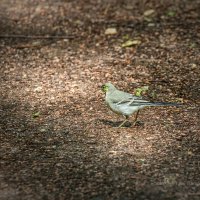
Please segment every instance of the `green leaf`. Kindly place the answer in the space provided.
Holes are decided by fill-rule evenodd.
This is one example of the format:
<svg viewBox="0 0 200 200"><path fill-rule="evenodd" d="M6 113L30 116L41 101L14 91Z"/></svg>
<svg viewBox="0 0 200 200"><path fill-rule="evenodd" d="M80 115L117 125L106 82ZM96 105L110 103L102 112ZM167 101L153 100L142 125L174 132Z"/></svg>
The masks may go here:
<svg viewBox="0 0 200 200"><path fill-rule="evenodd" d="M136 88L135 93L135 95L139 97L139 96L143 96L141 95L146 92L147 90L148 92L149 86L144 86L140 88Z"/></svg>
<svg viewBox="0 0 200 200"><path fill-rule="evenodd" d="M151 97L154 99L158 96L157 95L155 91L153 91L149 94L150 96Z"/></svg>
<svg viewBox="0 0 200 200"><path fill-rule="evenodd" d="M176 13L175 11L168 11L167 14L168 16L173 17L177 14Z"/></svg>
<svg viewBox="0 0 200 200"><path fill-rule="evenodd" d="M141 88L137 88L135 92L136 97L137 96L141 96L142 90Z"/></svg>
<svg viewBox="0 0 200 200"><path fill-rule="evenodd" d="M129 35L127 34L123 36L124 41L125 40L128 40L129 39Z"/></svg>
<svg viewBox="0 0 200 200"><path fill-rule="evenodd" d="M197 47L196 43L191 43L190 48L194 48Z"/></svg>
<svg viewBox="0 0 200 200"><path fill-rule="evenodd" d="M154 20L152 18L148 17L144 17L144 20L148 22L152 22Z"/></svg>
<svg viewBox="0 0 200 200"><path fill-rule="evenodd" d="M33 113L32 116L34 118L36 118L40 116L40 111Z"/></svg>
<svg viewBox="0 0 200 200"><path fill-rule="evenodd" d="M122 44L122 47L131 47L132 46L141 44L141 41L139 40L129 40L125 42Z"/></svg>

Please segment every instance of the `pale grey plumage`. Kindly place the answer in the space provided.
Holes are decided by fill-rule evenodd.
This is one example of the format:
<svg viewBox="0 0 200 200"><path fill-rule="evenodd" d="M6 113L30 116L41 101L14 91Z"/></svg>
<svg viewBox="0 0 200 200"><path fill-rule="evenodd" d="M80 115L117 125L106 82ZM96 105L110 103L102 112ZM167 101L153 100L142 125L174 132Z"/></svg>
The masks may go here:
<svg viewBox="0 0 200 200"><path fill-rule="evenodd" d="M179 104L173 103L155 102L150 102L143 99L142 98L142 97L135 96L131 94L118 90L114 85L110 83L107 83L102 86L103 91L107 93L106 94L105 100L110 109L116 113L120 114L126 117L127 118L135 112L137 112L141 109L148 106L176 106ZM124 121L123 124L125 123Z"/></svg>

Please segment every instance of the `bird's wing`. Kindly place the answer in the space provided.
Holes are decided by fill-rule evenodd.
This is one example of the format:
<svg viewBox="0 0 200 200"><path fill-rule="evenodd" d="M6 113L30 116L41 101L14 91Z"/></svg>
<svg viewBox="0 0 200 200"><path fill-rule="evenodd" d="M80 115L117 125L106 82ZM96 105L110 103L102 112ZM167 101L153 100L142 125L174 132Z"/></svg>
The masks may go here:
<svg viewBox="0 0 200 200"><path fill-rule="evenodd" d="M129 106L148 106L178 106L178 104L174 103L156 102L149 101L145 99L141 96L135 96L129 93L128 93L121 91L117 90L115 91L109 95L109 102L116 105L117 106L124 106L122 105Z"/></svg>
<svg viewBox="0 0 200 200"><path fill-rule="evenodd" d="M151 102L145 100L141 97L133 96L135 95L131 95L127 98L117 102L116 104L119 105L126 104L130 106L143 106L148 104L149 103Z"/></svg>
<svg viewBox="0 0 200 200"><path fill-rule="evenodd" d="M126 103L124 102L129 102L132 98L133 95L122 91L117 90L113 92L109 95L109 99L112 103L117 104L121 102L122 104L122 102Z"/></svg>
<svg viewBox="0 0 200 200"><path fill-rule="evenodd" d="M109 101L118 106L122 105L131 106L143 106L152 105L152 102L150 102L146 100L145 100L140 96L135 96L132 94L117 90L116 90L110 94L109 97Z"/></svg>

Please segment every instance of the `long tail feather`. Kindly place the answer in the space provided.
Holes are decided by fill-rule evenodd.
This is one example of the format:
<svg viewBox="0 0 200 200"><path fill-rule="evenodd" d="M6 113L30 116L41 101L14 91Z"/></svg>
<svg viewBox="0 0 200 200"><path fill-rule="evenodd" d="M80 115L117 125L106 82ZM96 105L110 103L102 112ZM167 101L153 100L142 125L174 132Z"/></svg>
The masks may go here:
<svg viewBox="0 0 200 200"><path fill-rule="evenodd" d="M178 106L182 105L178 103L164 102L154 102L156 103L151 103L153 107L154 106Z"/></svg>
<svg viewBox="0 0 200 200"><path fill-rule="evenodd" d="M134 102L129 106L178 106L182 105L182 104L167 102Z"/></svg>

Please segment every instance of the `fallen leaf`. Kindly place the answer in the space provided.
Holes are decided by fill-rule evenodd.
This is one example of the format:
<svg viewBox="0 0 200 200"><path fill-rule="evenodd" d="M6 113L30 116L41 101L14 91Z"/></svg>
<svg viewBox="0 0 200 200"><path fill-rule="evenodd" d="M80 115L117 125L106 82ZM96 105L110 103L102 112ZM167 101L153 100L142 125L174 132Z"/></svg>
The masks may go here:
<svg viewBox="0 0 200 200"><path fill-rule="evenodd" d="M177 14L176 13L175 11L168 11L167 14L168 16L173 17Z"/></svg>
<svg viewBox="0 0 200 200"><path fill-rule="evenodd" d="M144 17L144 20L148 22L152 22L153 21L152 18L146 17Z"/></svg>
<svg viewBox="0 0 200 200"><path fill-rule="evenodd" d="M129 40L125 42L122 44L122 47L129 47L134 45L138 45L142 43L141 42L140 40Z"/></svg>
<svg viewBox="0 0 200 200"><path fill-rule="evenodd" d="M148 26L150 27L154 27L156 25L153 23L149 23Z"/></svg>
<svg viewBox="0 0 200 200"><path fill-rule="evenodd" d="M35 118L39 117L40 113L40 111L39 111L35 113L33 113L32 117Z"/></svg>
<svg viewBox="0 0 200 200"><path fill-rule="evenodd" d="M140 88L136 88L135 93L136 96L142 96L145 92L146 94L146 90L147 92L149 88L148 86L144 86Z"/></svg>
<svg viewBox="0 0 200 200"><path fill-rule="evenodd" d="M191 64L191 69L196 69L197 67L198 66L194 63Z"/></svg>
<svg viewBox="0 0 200 200"><path fill-rule="evenodd" d="M129 35L127 34L123 36L124 41L125 40L128 40L129 39Z"/></svg>
<svg viewBox="0 0 200 200"><path fill-rule="evenodd" d="M40 131L40 132L44 133L42 132L46 132L46 129L45 128L41 128Z"/></svg>
<svg viewBox="0 0 200 200"><path fill-rule="evenodd" d="M187 154L189 155L193 155L193 152L192 151L188 151Z"/></svg>
<svg viewBox="0 0 200 200"><path fill-rule="evenodd" d="M197 47L196 43L191 43L190 48L194 48Z"/></svg>
<svg viewBox="0 0 200 200"><path fill-rule="evenodd" d="M175 101L177 102L184 103L184 99L182 98L176 98Z"/></svg>
<svg viewBox="0 0 200 200"><path fill-rule="evenodd" d="M42 90L42 87L41 86L37 86L34 90L36 92L38 92Z"/></svg>
<svg viewBox="0 0 200 200"><path fill-rule="evenodd" d="M115 28L108 28L105 30L105 34L108 35L112 35L117 34L117 29Z"/></svg>
<svg viewBox="0 0 200 200"><path fill-rule="evenodd" d="M148 9L150 10L146 10L143 15L146 16L146 17L151 15L155 13L155 10L153 9Z"/></svg>

